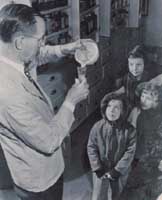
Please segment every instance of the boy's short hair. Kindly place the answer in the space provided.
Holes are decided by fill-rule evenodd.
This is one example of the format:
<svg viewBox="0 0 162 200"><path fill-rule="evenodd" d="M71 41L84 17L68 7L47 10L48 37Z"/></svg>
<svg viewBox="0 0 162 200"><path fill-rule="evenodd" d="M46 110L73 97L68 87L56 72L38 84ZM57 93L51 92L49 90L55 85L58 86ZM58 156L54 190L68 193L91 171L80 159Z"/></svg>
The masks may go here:
<svg viewBox="0 0 162 200"><path fill-rule="evenodd" d="M141 96L142 92L147 92L145 93L149 92L153 98L157 98L159 102L160 101L162 100L162 89L161 87L156 85L149 82L145 82L140 84L137 86L136 93L136 94L139 98Z"/></svg>
<svg viewBox="0 0 162 200"><path fill-rule="evenodd" d="M141 45L137 45L129 52L128 57L129 58L141 58L145 60L145 53L143 47Z"/></svg>
<svg viewBox="0 0 162 200"><path fill-rule="evenodd" d="M24 34L30 32L33 26L36 22L35 18L36 14L32 7L22 4L7 4L7 5L3 7L0 11L0 38L3 42L8 43L12 42L13 35L19 32L24 33Z"/></svg>

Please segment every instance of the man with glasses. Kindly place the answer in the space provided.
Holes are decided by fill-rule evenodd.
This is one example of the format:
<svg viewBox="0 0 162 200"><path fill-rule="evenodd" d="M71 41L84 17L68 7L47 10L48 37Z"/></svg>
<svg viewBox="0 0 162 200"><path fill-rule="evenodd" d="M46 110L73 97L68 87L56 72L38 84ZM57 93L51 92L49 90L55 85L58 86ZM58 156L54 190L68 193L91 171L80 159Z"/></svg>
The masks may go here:
<svg viewBox="0 0 162 200"><path fill-rule="evenodd" d="M67 135L75 118L73 114L76 104L81 100L86 99L89 92L88 85L85 80L77 81L68 92L64 102L55 116L50 101L38 83L36 78L36 67L41 64L53 60L57 59L74 51L79 47L78 42L71 43L60 46L44 46L43 41L45 33L45 24L43 20L40 16L36 15L32 8L21 4L10 4L3 7L0 12L0 103L0 140L15 186L15 191L21 200L62 200L64 162L61 147L62 142Z"/></svg>

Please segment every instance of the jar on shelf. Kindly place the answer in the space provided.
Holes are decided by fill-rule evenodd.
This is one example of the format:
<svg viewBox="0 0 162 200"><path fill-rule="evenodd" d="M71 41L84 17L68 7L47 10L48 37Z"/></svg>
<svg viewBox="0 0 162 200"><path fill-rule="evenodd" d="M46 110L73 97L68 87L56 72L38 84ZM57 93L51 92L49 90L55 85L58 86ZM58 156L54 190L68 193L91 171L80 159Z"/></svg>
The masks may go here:
<svg viewBox="0 0 162 200"><path fill-rule="evenodd" d="M97 30L97 16L93 11L91 15L92 16L93 24L93 31L96 30Z"/></svg>
<svg viewBox="0 0 162 200"><path fill-rule="evenodd" d="M66 37L65 33L63 33L59 35L58 40L58 44L65 44L66 42Z"/></svg>
<svg viewBox="0 0 162 200"><path fill-rule="evenodd" d="M57 0L57 2L59 5L60 6L64 6L68 5L68 0Z"/></svg>
<svg viewBox="0 0 162 200"><path fill-rule="evenodd" d="M97 30L97 15L93 12L89 14L89 16L88 14L86 19L88 23L88 34L92 33L93 31Z"/></svg>
<svg viewBox="0 0 162 200"><path fill-rule="evenodd" d="M67 13L63 12L61 14L61 29L64 29L68 27L68 17Z"/></svg>
<svg viewBox="0 0 162 200"><path fill-rule="evenodd" d="M48 14L44 16L46 27L46 33L47 35L51 33L51 18L50 14Z"/></svg>
<svg viewBox="0 0 162 200"><path fill-rule="evenodd" d="M90 6L89 5L89 1L85 0L80 0L80 10L81 12L88 9Z"/></svg>
<svg viewBox="0 0 162 200"><path fill-rule="evenodd" d="M89 6L92 7L96 5L96 0L89 0Z"/></svg>
<svg viewBox="0 0 162 200"><path fill-rule="evenodd" d="M82 18L82 19L80 23L80 32L81 38L83 38L88 35L88 23L86 17Z"/></svg>
<svg viewBox="0 0 162 200"><path fill-rule="evenodd" d="M88 29L87 34L90 34L93 30L93 21L91 13L90 15L89 13L86 17L86 18L88 25Z"/></svg>
<svg viewBox="0 0 162 200"><path fill-rule="evenodd" d="M51 17L51 21L52 27L51 26L52 32L56 32L60 30L61 30L61 12L57 12L53 13Z"/></svg>

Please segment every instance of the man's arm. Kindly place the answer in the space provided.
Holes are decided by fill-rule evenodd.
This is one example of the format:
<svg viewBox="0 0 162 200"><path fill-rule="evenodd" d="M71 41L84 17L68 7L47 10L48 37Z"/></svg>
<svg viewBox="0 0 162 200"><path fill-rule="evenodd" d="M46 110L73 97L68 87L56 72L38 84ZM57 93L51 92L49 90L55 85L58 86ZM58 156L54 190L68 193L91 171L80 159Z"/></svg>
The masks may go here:
<svg viewBox="0 0 162 200"><path fill-rule="evenodd" d="M18 101L9 106L4 114L4 116L9 123L9 129L21 140L27 145L31 148L36 150L37 151L47 154L51 154L60 147L64 138L65 138L69 131L74 120L74 116L72 111L65 105L63 104L59 111L53 118L50 122L46 122L42 116L33 108L30 107L26 102L22 102L22 100L16 100Z"/></svg>
<svg viewBox="0 0 162 200"><path fill-rule="evenodd" d="M51 154L59 148L62 143L64 139L68 134L72 124L74 121L74 117L73 112L76 104L82 100L86 99L89 92L87 83L82 82L80 83L75 83L69 91L63 104L57 114L50 119L50 121L45 119L45 114L46 113L42 114L29 104L23 99L19 97L14 102L14 98L10 105L8 105L4 112L4 117L8 123L7 125L12 132L21 140L27 145L36 150L43 153ZM48 114L47 117L48 120Z"/></svg>
<svg viewBox="0 0 162 200"><path fill-rule="evenodd" d="M81 47L80 40L75 41L77 42L73 42L62 45L56 45L54 46L46 45L40 48L40 51L37 62L38 62L38 66L51 62L55 62L59 60L59 59L63 57L74 53L76 49Z"/></svg>

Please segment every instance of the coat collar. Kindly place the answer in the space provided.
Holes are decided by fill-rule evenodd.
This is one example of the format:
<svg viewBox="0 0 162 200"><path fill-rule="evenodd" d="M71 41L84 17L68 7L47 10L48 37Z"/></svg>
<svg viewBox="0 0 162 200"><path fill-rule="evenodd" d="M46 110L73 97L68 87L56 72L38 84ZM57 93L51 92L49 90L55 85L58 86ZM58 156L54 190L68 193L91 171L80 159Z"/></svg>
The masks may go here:
<svg viewBox="0 0 162 200"><path fill-rule="evenodd" d="M8 75L12 81L10 80L16 84L13 85L17 85L17 89L21 85L26 91L28 93L34 97L41 99L42 99L42 95L40 93L33 84L33 83L30 82L24 73L24 66L23 64L19 64L15 62L10 60L7 58L3 56L0 56L0 60L1 62L6 64L6 66L4 70L6 70L8 71ZM42 92L44 96L43 98L45 98L47 99L47 103L50 108L53 114L53 107L51 102L49 98L45 93L39 84L37 83L38 86ZM7 70L7 66L11 67ZM12 70L10 70L11 68L12 66Z"/></svg>
<svg viewBox="0 0 162 200"><path fill-rule="evenodd" d="M24 71L24 65L22 64L17 63L11 60L4 56L0 55L0 61L4 62L2 63L6 63L6 64L11 66L20 72L25 76Z"/></svg>

